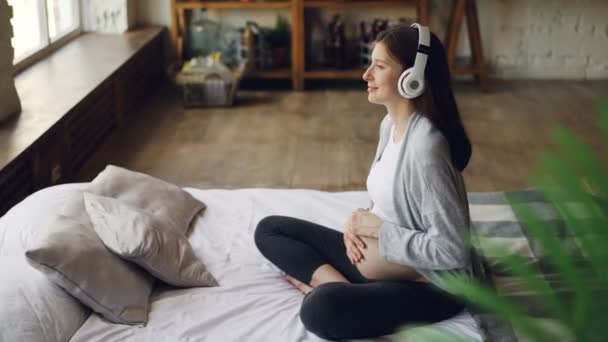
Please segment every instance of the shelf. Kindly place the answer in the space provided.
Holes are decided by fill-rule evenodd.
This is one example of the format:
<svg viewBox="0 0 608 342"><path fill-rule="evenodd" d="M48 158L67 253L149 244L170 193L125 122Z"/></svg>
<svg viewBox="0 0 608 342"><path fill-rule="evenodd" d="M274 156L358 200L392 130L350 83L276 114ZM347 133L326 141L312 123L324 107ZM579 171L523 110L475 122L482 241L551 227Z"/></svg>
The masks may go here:
<svg viewBox="0 0 608 342"><path fill-rule="evenodd" d="M176 2L176 9L199 9L203 8L212 9L279 9L290 8L291 4L291 1L274 1L254 2L232 1L201 1L197 2Z"/></svg>
<svg viewBox="0 0 608 342"><path fill-rule="evenodd" d="M350 1L346 0L342 1L336 0L312 0L308 1L304 0L304 7L307 8L393 8L406 6L418 3L414 0L409 0L402 1L392 0L370 1Z"/></svg>
<svg viewBox="0 0 608 342"><path fill-rule="evenodd" d="M291 79L292 75L291 69L278 69L276 70L255 70L249 73L244 76L245 78L266 79Z"/></svg>
<svg viewBox="0 0 608 342"><path fill-rule="evenodd" d="M279 0L170 0L172 12L171 19L171 37L172 49L176 60L180 60L183 56L184 46L188 42L184 39L187 35L188 11L195 9L226 10L267 10L271 11L282 10L289 13L291 30L290 57L291 66L274 70L267 70L253 71L243 76L249 79L291 80L293 90L303 90L305 80L314 79L343 79L360 80L364 72L364 68L355 66L347 69L312 67L306 71L306 38L310 33L305 21L307 9L324 8L338 10L351 8L361 12L375 8L393 9L397 12L410 6L416 11L416 20L427 25L429 21L428 11L429 7L429 0ZM408 11L404 11L403 15L408 15Z"/></svg>
<svg viewBox="0 0 608 342"><path fill-rule="evenodd" d="M361 79L365 69L361 68L355 68L351 69L343 69L345 70L337 69L323 69L304 71L304 79L333 79L337 78L348 79Z"/></svg>

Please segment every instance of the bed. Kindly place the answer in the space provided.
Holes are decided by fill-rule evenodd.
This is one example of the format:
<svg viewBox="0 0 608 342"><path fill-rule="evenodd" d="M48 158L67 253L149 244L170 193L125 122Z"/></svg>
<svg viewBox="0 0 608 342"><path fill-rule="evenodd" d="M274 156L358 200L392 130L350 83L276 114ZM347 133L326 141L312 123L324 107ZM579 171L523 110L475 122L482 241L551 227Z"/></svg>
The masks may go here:
<svg viewBox="0 0 608 342"><path fill-rule="evenodd" d="M18 336L27 336L29 341L52 341L55 335L58 339L68 337L71 342L122 341L325 341L306 331L299 318L299 308L304 295L285 280L281 274L258 252L253 241L253 234L257 224L263 217L274 214L298 217L340 230L348 214L355 208L368 206L369 200L366 192L327 192L299 189L260 189L214 190L186 188L187 192L207 205L207 209L193 220L189 240L197 256L202 258L221 286L180 289L158 284L151 295L148 321L145 327L111 323L95 313L84 311L83 322L74 332L61 332L53 320L62 315L61 310L73 310L69 307L57 306L45 315L44 310L38 310L36 324L47 325L38 332L48 336L38 339L36 330L26 325L2 325L2 329L26 329ZM31 196L28 206L16 207L0 219L0 259L20 258L29 238L41 228L49 215L58 210L64 193L79 188L83 184L65 184L46 189ZM457 334L473 341L481 341L480 329L467 310L449 320L435 324L430 327ZM398 341L399 335L395 334L364 341ZM32 276L38 272L24 263L20 271ZM28 300L30 306L36 306L36 300Z"/></svg>

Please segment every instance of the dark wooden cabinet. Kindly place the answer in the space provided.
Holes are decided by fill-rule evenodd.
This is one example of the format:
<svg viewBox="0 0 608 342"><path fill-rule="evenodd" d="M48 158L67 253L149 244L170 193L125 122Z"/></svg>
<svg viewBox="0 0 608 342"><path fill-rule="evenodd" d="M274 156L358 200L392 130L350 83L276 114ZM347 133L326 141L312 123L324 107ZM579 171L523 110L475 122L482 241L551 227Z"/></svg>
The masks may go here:
<svg viewBox="0 0 608 342"><path fill-rule="evenodd" d="M30 153L26 154L0 171L0 215L2 215L17 203L34 191L35 187L33 173L33 165Z"/></svg>
<svg viewBox="0 0 608 342"><path fill-rule="evenodd" d="M18 120L25 122L38 119L37 114L29 111L12 123L0 128L0 146L10 152L0 156L8 160L2 160L0 171L0 216L34 191L53 185L75 181L79 171L83 166L95 153L107 137L120 126L125 116L135 112L147 95L159 85L164 74L163 51L163 29L154 28L128 34L123 37L116 36L116 40L142 39L141 46L129 55L127 50L122 52L129 56L106 75L93 72L94 76L102 76L104 80L92 86L84 97L74 100L74 106L66 113L57 113L54 124L50 119L49 124L38 138L25 130L26 124L20 125ZM95 40L90 38L86 44L90 44L90 55L98 53ZM31 139L30 143L22 142L20 147L8 146L18 139ZM64 94L61 89L56 89L57 96L77 96L73 94ZM42 76L50 73L43 70L46 66L40 66ZM102 44L109 37L101 36L99 40ZM95 61L92 60L90 68L96 68ZM53 107L42 105L36 108ZM79 52L83 49L77 46Z"/></svg>

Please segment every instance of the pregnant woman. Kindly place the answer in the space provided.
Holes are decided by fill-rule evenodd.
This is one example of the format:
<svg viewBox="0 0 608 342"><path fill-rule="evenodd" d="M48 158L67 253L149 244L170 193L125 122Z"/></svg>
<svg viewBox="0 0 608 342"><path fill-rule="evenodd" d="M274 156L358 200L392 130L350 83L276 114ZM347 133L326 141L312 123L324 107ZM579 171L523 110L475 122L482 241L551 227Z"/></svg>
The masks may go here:
<svg viewBox="0 0 608 342"><path fill-rule="evenodd" d="M461 174L471 158L471 145L461 121L450 84L450 76L442 43L426 27L416 24L395 26L380 34L375 43L371 63L362 77L367 83L368 101L385 107L388 114L381 121L378 148L367 179L367 189L372 202L370 208L357 208L345 221L344 232L292 217L272 216L260 220L255 233L255 243L264 256L287 274L287 280L306 294L299 314L306 329L325 339L350 339L376 337L392 333L401 325L409 323L429 323L447 319L463 310L464 304L441 286L437 276L443 272L472 274L468 240L470 222L466 188Z"/></svg>

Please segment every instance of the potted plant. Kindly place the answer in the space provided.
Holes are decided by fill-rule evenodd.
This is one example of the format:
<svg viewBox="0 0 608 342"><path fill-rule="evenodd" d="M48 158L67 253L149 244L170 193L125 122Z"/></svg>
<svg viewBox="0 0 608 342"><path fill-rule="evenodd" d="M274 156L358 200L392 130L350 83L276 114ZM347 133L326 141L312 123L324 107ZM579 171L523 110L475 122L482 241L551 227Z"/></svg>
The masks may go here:
<svg viewBox="0 0 608 342"><path fill-rule="evenodd" d="M278 13L275 27L266 31L265 38L271 50L272 54L273 65L276 67L281 67L288 64L289 50L291 35L290 26L287 18Z"/></svg>

